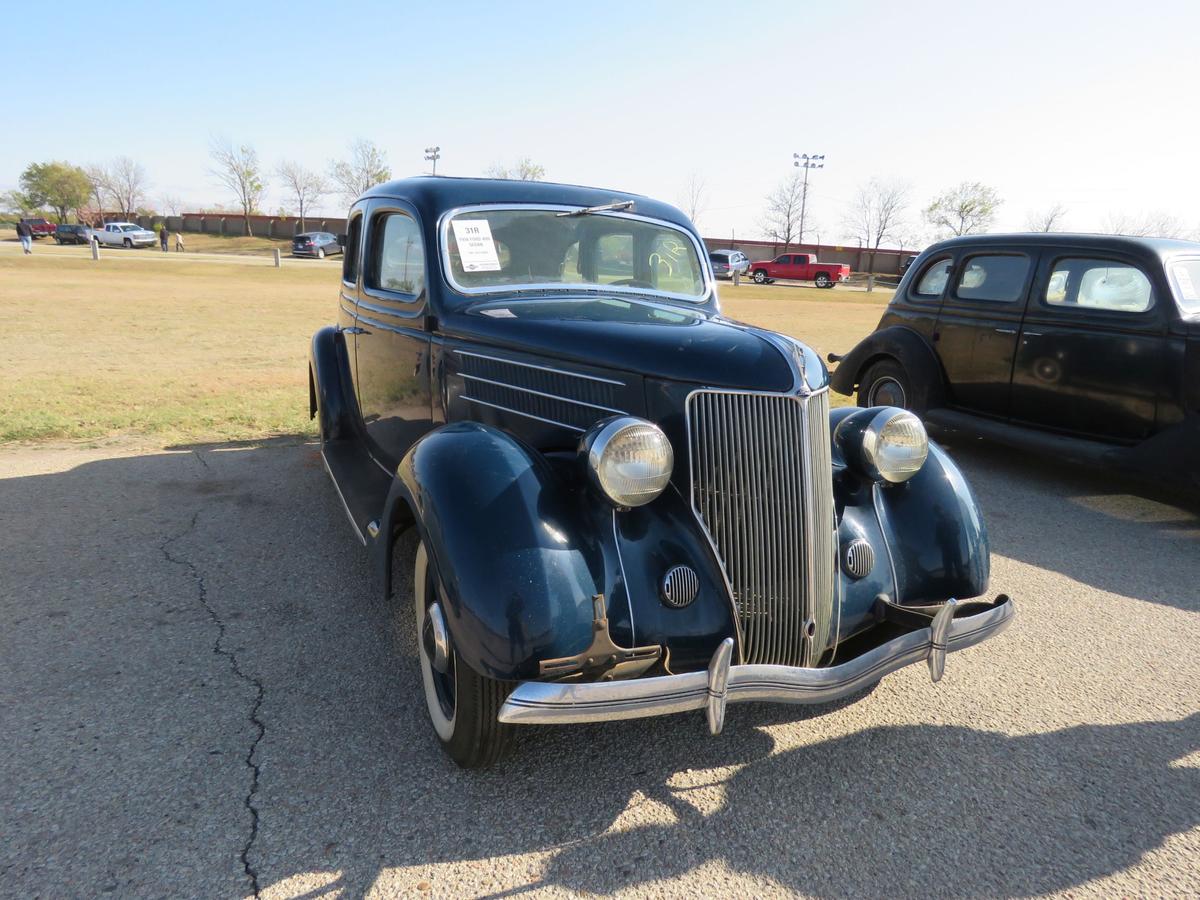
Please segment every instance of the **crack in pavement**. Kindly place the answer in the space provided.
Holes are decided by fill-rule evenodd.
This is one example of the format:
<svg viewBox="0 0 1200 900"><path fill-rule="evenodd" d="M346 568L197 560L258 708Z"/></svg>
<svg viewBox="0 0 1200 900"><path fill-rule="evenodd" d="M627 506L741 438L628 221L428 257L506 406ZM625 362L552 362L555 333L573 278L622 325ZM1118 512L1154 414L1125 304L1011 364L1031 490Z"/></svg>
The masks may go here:
<svg viewBox="0 0 1200 900"><path fill-rule="evenodd" d="M259 874L249 861L249 855L258 835L259 827L259 812L253 801L259 786L260 768L255 759L257 747L265 735L265 725L258 716L265 694L264 686L260 680L248 674L242 669L236 654L224 647L223 643L226 633L226 624L209 601L204 576L192 561L172 555L170 546L195 530L200 511L196 510L187 528L178 534L163 541L159 548L165 559L172 564L184 567L197 585L199 601L217 628L217 636L212 647L212 653L228 660L231 669L237 678L254 688L255 697L248 714L248 719L256 729L256 735L249 748L244 761L251 772L251 784L243 802L251 817L250 832L241 850L240 857L244 871L251 884L254 898L260 896Z"/></svg>

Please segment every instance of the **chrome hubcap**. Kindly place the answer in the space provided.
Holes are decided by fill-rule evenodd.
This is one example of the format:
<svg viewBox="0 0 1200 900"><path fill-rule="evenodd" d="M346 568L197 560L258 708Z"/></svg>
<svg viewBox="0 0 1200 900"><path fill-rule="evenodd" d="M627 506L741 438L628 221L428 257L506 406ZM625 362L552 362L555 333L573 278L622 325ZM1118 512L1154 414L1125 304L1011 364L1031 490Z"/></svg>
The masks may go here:
<svg viewBox="0 0 1200 900"><path fill-rule="evenodd" d="M434 670L444 675L449 668L450 647L448 633L440 604L435 602L427 608L422 638L425 645L426 653Z"/></svg>
<svg viewBox="0 0 1200 900"><path fill-rule="evenodd" d="M871 406L891 406L906 408L906 396L903 387L895 378L885 377L880 379L873 385L869 399Z"/></svg>

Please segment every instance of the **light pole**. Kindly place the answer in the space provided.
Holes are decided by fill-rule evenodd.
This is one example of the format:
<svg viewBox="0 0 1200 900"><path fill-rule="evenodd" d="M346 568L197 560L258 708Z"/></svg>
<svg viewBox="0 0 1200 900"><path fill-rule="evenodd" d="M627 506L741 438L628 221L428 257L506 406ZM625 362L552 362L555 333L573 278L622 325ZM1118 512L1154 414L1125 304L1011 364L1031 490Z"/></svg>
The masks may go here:
<svg viewBox="0 0 1200 900"><path fill-rule="evenodd" d="M793 153L794 165L804 170L799 229L799 243L803 245L808 179L809 170L823 168L825 156L824 154L801 154Z"/></svg>
<svg viewBox="0 0 1200 900"><path fill-rule="evenodd" d="M424 160L433 162L432 171L432 175L436 176L436 170L437 162L440 157L440 146L426 147Z"/></svg>

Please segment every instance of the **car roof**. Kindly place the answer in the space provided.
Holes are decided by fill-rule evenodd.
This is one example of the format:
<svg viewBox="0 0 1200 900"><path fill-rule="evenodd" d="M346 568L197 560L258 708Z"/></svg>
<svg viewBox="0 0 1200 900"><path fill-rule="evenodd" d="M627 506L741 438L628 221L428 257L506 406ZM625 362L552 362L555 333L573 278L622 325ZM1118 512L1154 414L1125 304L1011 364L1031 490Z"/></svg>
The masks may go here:
<svg viewBox="0 0 1200 900"><path fill-rule="evenodd" d="M420 176L387 182L371 188L359 198L381 197L407 200L432 219L453 208L481 204L507 204L556 205L587 207L629 200L635 201L634 213L667 221L692 230L691 224L683 213L673 206L644 196L608 189L549 182L439 176Z"/></svg>
<svg viewBox="0 0 1200 900"><path fill-rule="evenodd" d="M929 246L924 252L929 253L950 249L994 246L998 244L1021 244L1038 247L1066 247L1075 248L1085 246L1091 249L1142 254L1148 253L1161 257L1171 256L1183 252L1200 253L1200 243L1177 239L1142 237L1122 235L1060 232L1034 232L1030 233L1008 233L969 235L948 239Z"/></svg>

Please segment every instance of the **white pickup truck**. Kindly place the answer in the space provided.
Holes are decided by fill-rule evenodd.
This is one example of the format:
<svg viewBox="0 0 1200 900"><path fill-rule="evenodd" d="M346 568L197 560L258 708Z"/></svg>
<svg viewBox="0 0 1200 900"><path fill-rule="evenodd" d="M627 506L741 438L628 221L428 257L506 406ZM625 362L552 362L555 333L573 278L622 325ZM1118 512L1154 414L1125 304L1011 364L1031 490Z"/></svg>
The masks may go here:
<svg viewBox="0 0 1200 900"><path fill-rule="evenodd" d="M101 245L130 248L144 246L152 246L158 242L158 236L152 231L146 230L135 224L126 222L112 222L93 230L92 235Z"/></svg>

